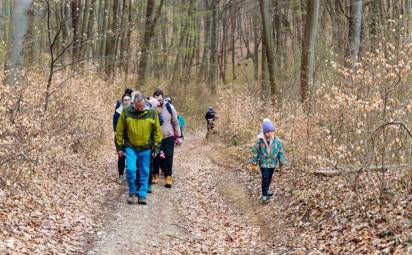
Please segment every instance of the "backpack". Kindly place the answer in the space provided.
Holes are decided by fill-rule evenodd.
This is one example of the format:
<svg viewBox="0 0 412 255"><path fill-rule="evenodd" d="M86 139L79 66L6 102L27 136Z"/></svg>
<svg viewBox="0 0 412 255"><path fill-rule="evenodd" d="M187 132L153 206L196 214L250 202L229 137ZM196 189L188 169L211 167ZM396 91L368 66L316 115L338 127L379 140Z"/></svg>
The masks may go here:
<svg viewBox="0 0 412 255"><path fill-rule="evenodd" d="M166 102L166 108L170 115L173 117L172 109L171 108L171 104L170 102ZM162 116L161 115L160 113L159 116L160 125L163 125L164 121Z"/></svg>

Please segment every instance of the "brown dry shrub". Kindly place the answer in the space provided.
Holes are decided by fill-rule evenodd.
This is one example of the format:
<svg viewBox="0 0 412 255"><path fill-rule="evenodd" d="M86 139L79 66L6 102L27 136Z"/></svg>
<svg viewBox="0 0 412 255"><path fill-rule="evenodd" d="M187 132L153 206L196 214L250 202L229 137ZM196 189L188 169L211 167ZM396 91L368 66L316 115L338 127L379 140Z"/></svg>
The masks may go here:
<svg viewBox="0 0 412 255"><path fill-rule="evenodd" d="M0 85L0 121L2 128L0 132L0 215L0 251L15 253L45 254L50 253L71 253L80 250L86 240L82 239L87 231L91 231L95 223L93 216L102 199L103 195L116 187L112 180L115 172L107 155L113 149L111 120L115 97L113 93L118 86L113 85L109 86L92 74L86 74L79 78L74 78L65 83L61 82L71 74L64 74L55 77L54 86L61 84L58 88L54 88L47 112L44 112L46 81L43 74L29 73L20 85L12 87Z"/></svg>
<svg viewBox="0 0 412 255"><path fill-rule="evenodd" d="M224 141L233 145L240 145L237 150L228 149L237 160L243 159L244 165L251 156L250 150L256 139L255 134L259 132L261 120L265 117L271 118L277 126L277 134L282 140L285 146L290 168L287 175L275 181L275 193L284 195L285 203L276 206L283 219L287 219L293 229L305 232L299 239L312 236L310 231L322 231L322 235L327 236L332 232L340 243L339 249L344 250L349 248L341 243L354 233L343 231L334 231L334 229L349 229L363 226L373 235L374 249L378 250L382 247L390 247L398 252L406 251L410 229L410 207L411 177L410 172L412 161L412 140L405 127L412 129L412 88L410 84L412 77L412 44L405 44L398 48L389 43L380 45L375 52L365 54L362 64L357 64L354 71L331 61L326 75L322 76L313 90L309 111L304 111L301 103L288 98L283 98L283 103L274 107L268 107L269 103L260 99L259 94L251 90L231 91L232 100L228 100L227 93L222 93L219 100L219 133ZM321 167L338 168L343 175L328 179L314 177L313 172ZM373 166L384 167L389 166L394 169L386 171L359 171ZM319 245L319 241L308 239L303 241L308 247ZM405 170L397 170L396 166L410 165ZM360 251L369 243L365 243L355 247ZM253 185L258 186L258 178Z"/></svg>

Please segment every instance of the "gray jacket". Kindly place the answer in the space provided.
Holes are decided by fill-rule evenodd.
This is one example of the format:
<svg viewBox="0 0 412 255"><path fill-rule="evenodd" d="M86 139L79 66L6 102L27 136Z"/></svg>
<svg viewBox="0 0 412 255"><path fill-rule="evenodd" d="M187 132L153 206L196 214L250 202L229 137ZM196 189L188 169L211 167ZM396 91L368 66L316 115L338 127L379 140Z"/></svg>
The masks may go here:
<svg viewBox="0 0 412 255"><path fill-rule="evenodd" d="M168 102L165 102L162 107L162 111L160 113L161 117L162 115L163 122L163 126L162 124L161 128L163 135L163 139L165 139L174 136L181 137L181 131L179 127L179 122L177 117L177 113L175 108L171 103L170 105L171 111L172 109L172 113L171 115L167 109L166 104Z"/></svg>

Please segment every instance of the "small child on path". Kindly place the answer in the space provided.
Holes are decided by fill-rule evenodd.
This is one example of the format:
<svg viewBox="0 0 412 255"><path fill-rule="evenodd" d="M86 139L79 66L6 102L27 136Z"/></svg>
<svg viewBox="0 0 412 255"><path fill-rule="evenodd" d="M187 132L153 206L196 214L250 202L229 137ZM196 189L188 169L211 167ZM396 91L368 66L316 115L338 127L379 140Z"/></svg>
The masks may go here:
<svg viewBox="0 0 412 255"><path fill-rule="evenodd" d="M282 169L282 167L286 162L284 155L284 150L280 139L274 136L275 128L272 122L268 119L264 119L262 125L262 132L258 135L258 139L255 145L252 150L253 154L251 161L251 169L256 170L258 164L260 168L262 175L262 196L259 201L263 204L268 203L269 197L273 196L273 192L269 191L269 189L274 171L277 166L279 161L279 168Z"/></svg>

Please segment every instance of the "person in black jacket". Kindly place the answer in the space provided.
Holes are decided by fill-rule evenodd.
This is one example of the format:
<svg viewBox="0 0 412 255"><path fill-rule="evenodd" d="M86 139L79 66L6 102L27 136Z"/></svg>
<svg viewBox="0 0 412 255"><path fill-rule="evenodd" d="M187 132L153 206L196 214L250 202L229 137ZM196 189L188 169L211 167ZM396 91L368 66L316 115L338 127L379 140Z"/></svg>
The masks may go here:
<svg viewBox="0 0 412 255"><path fill-rule="evenodd" d="M207 122L207 133L206 138L207 138L209 134L214 128L214 122L217 118L216 112L214 111L213 107L208 107L208 109L205 115L205 118Z"/></svg>
<svg viewBox="0 0 412 255"><path fill-rule="evenodd" d="M130 105L131 101L131 95L133 91L132 89L127 88L124 93L121 99L116 102L115 111L113 115L113 129L115 133L116 129L116 128L118 120L123 109ZM125 162L125 158L124 156L122 157L118 157L118 163L119 181L122 181L124 178Z"/></svg>

